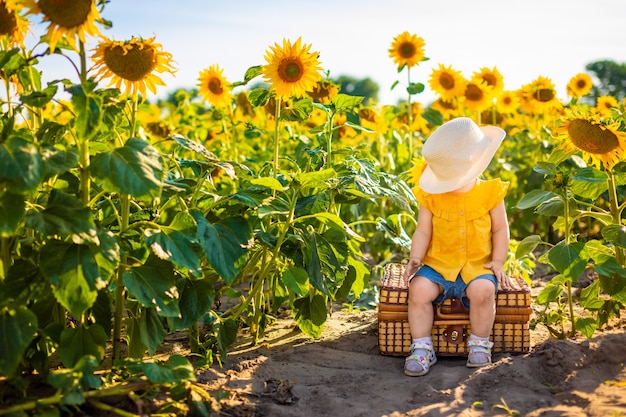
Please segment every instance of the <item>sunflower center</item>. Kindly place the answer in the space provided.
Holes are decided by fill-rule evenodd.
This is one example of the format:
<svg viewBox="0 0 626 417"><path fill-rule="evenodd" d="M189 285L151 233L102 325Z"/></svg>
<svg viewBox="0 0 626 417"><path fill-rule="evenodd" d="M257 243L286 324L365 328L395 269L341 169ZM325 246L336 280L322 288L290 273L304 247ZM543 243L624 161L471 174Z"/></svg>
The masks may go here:
<svg viewBox="0 0 626 417"><path fill-rule="evenodd" d="M449 74L445 73L439 77L439 82L441 87L447 90L451 90L454 89L455 85L455 81L454 77Z"/></svg>
<svg viewBox="0 0 626 417"><path fill-rule="evenodd" d="M465 94L465 98L471 101L480 101L483 97L483 92L477 85L473 84L468 84L466 88Z"/></svg>
<svg viewBox="0 0 626 417"><path fill-rule="evenodd" d="M208 88L210 92L216 95L220 95L222 94L224 90L220 81L218 78L211 78L208 83Z"/></svg>
<svg viewBox="0 0 626 417"><path fill-rule="evenodd" d="M281 61L278 67L278 74L283 81L292 83L297 81L301 79L304 73L304 69L302 63L299 59L295 58L288 58L281 60Z"/></svg>
<svg viewBox="0 0 626 417"><path fill-rule="evenodd" d="M482 80L489 86L495 86L497 82L496 77L492 74L483 74L482 76Z"/></svg>
<svg viewBox="0 0 626 417"><path fill-rule="evenodd" d="M582 80L578 80L576 84L577 88L582 89L583 89L587 86L587 82L586 81L581 79Z"/></svg>
<svg viewBox="0 0 626 417"><path fill-rule="evenodd" d="M411 42L406 42L401 44L398 51L400 55L404 58L411 58L415 55L416 51L415 45Z"/></svg>
<svg viewBox="0 0 626 417"><path fill-rule="evenodd" d="M15 14L10 12L7 9L3 1L0 5L0 35L8 35L13 34L17 27L17 20Z"/></svg>
<svg viewBox="0 0 626 417"><path fill-rule="evenodd" d="M542 102L548 102L552 100L555 96L555 93L553 89L547 88L539 88L536 92L534 96L537 101Z"/></svg>
<svg viewBox="0 0 626 417"><path fill-rule="evenodd" d="M44 15L53 23L64 28L73 28L84 24L87 20L92 7L92 0L41 0L37 2Z"/></svg>
<svg viewBox="0 0 626 417"><path fill-rule="evenodd" d="M133 82L142 80L152 72L156 65L155 49L150 45L146 44L131 44L124 47L115 44L104 51L104 60L109 70L121 78Z"/></svg>
<svg viewBox="0 0 626 417"><path fill-rule="evenodd" d="M612 131L605 129L598 125L594 124L587 120L581 119L575 119L570 122L567 130L573 144L578 148L588 153L595 154L605 154L615 149L619 146L619 141L617 137Z"/></svg>

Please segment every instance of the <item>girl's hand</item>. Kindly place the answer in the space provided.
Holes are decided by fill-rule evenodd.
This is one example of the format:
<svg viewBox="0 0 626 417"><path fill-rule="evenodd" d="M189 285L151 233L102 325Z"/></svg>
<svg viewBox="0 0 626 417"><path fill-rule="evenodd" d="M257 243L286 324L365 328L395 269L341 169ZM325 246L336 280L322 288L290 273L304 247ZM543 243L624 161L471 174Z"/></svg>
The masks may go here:
<svg viewBox="0 0 626 417"><path fill-rule="evenodd" d="M407 265L406 266L404 273L404 278L407 280L413 276L418 269L421 264L421 261L417 259L410 259Z"/></svg>
<svg viewBox="0 0 626 417"><path fill-rule="evenodd" d="M503 265L497 262L492 262L485 265L485 268L492 270L495 276L499 286L504 289L515 289L510 279L506 274L503 269Z"/></svg>

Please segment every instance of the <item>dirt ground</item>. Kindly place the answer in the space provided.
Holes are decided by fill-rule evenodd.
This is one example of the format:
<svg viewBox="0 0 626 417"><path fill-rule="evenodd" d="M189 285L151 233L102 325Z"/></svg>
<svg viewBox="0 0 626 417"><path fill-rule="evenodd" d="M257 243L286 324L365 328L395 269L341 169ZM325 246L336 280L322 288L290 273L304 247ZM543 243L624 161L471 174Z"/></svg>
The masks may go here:
<svg viewBox="0 0 626 417"><path fill-rule="evenodd" d="M265 338L255 347L244 332L231 350L223 367L215 366L198 374L198 380L215 398L214 417L283 416L315 417L324 416L354 417L449 416L480 416L507 415L556 417L573 416L626 416L626 318L617 319L609 328L597 332L593 339L555 340L540 325L531 331L532 347L530 353L521 355L494 354L494 363L484 368L468 369L463 358L440 357L427 376L414 378L403 375L404 358L380 355L378 348L377 311L346 313L337 310L327 321L321 338L314 341L301 334L291 319L279 320L269 328Z"/></svg>

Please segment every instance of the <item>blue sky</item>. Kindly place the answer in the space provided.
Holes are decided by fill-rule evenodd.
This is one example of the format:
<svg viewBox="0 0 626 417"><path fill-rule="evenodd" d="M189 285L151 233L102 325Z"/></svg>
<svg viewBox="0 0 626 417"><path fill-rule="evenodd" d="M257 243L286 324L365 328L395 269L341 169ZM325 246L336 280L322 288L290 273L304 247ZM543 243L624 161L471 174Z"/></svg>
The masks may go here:
<svg viewBox="0 0 626 417"><path fill-rule="evenodd" d="M603 59L626 63L626 0L533 0L517 1L495 0L319 0L315 1L293 0L111 0L102 15L113 22L113 28L103 32L110 38L123 41L133 36L152 37L173 55L178 70L175 77L162 76L168 86L159 88L158 95L163 96L174 88L195 86L200 70L214 64L220 64L228 81L240 81L248 67L265 63L264 56L269 46L288 38L294 41L299 37L319 53L322 66L334 77L344 74L360 78L369 77L379 84L381 104L395 104L399 98L405 98L406 71L399 73L387 53L394 37L406 30L425 39L425 55L431 59L411 70L411 81L426 84L433 67L444 64L459 70L468 78L482 67L497 67L504 77L505 89L516 89L540 76L549 77L555 84L560 97L564 99L565 85L573 75L583 71L587 63ZM41 59L44 80L71 76L72 69L67 62L57 57ZM428 103L435 95L428 89L416 99ZM43 33L43 28L33 27L37 36ZM396 79L402 83L390 90Z"/></svg>

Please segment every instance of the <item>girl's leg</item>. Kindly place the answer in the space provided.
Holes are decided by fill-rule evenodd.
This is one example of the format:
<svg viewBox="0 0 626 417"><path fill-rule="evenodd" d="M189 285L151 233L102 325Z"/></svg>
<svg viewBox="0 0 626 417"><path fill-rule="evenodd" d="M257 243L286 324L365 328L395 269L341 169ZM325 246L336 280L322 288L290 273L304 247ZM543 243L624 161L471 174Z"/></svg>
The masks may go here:
<svg viewBox="0 0 626 417"><path fill-rule="evenodd" d="M491 280L479 278L471 281L466 288L466 294L470 302L469 316L472 333L479 337L489 337L491 333L495 318L496 308L495 302L496 292L495 284Z"/></svg>
<svg viewBox="0 0 626 417"><path fill-rule="evenodd" d="M434 318L433 301L438 297L442 290L439 285L424 277L418 275L412 279L409 287L408 310L408 319L412 338L430 337Z"/></svg>
<svg viewBox="0 0 626 417"><path fill-rule="evenodd" d="M491 363L491 348L494 344L489 340L495 318L496 308L495 300L496 294L496 286L490 279L475 279L468 284L466 294L470 301L470 326L472 330L468 344L469 348L469 352L467 364L468 367L479 367Z"/></svg>
<svg viewBox="0 0 626 417"><path fill-rule="evenodd" d="M434 315L433 307L432 303L440 293L442 289L439 285L422 276L416 276L411 281L409 288L408 317L412 340L410 356L406 357L404 371L407 376L421 376L428 373L431 365L436 364L436 356L433 349L431 334Z"/></svg>

